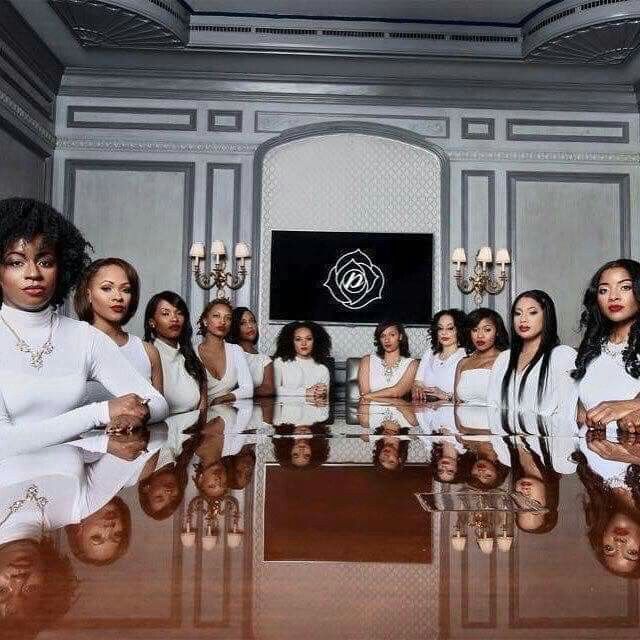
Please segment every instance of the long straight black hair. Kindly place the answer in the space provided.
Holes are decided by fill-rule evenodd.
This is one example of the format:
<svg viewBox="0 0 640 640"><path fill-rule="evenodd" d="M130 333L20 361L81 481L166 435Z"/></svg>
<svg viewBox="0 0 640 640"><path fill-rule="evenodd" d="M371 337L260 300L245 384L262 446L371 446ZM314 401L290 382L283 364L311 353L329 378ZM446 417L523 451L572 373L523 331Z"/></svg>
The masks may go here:
<svg viewBox="0 0 640 640"><path fill-rule="evenodd" d="M150 322L160 302L164 301L175 307L183 314L184 322L182 330L178 340L179 350L185 358L185 368L187 372L198 384L202 392L206 387L206 373L204 367L195 352L191 341L193 333L189 310L185 302L179 294L171 291L163 291L153 296L146 305L144 320L144 341L153 342L157 336Z"/></svg>
<svg viewBox="0 0 640 640"><path fill-rule="evenodd" d="M547 293L541 290L534 289L520 293L512 303L510 318L511 346L509 362L502 381L501 397L503 407L508 406L508 396L509 384L517 369L518 359L521 354L524 342L515 329L515 312L518 302L524 298L530 298L536 301L541 307L543 316L543 324L540 344L536 353L525 370L518 389L518 400L521 400L528 376L537 363L541 361L540 375L538 381L537 398L540 403L546 388L551 355L554 348L560 344L555 306L553 301Z"/></svg>

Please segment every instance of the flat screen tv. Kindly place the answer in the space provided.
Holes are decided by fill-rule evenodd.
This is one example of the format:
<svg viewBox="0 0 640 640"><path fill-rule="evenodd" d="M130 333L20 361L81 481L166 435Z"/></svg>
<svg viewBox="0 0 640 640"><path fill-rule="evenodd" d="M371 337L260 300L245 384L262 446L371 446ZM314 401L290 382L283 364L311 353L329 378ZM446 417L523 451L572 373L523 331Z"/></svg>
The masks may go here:
<svg viewBox="0 0 640 640"><path fill-rule="evenodd" d="M271 255L270 320L282 321L304 319L342 324L375 324L386 319L394 319L408 325L425 325L430 322L432 313L433 253L433 234L411 233L362 233L287 231L273 230L272 234Z"/></svg>

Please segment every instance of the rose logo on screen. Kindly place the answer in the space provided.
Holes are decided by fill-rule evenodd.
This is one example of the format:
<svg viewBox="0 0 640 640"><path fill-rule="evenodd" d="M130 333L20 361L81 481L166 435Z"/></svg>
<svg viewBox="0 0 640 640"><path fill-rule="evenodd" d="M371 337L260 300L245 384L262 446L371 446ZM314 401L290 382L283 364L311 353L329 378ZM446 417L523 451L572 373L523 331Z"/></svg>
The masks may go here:
<svg viewBox="0 0 640 640"><path fill-rule="evenodd" d="M323 286L327 287L333 298L347 309L352 310L362 309L374 301L382 298L382 293L385 283L385 277L380 268L372 262L368 255L358 248L340 257L331 269Z"/></svg>

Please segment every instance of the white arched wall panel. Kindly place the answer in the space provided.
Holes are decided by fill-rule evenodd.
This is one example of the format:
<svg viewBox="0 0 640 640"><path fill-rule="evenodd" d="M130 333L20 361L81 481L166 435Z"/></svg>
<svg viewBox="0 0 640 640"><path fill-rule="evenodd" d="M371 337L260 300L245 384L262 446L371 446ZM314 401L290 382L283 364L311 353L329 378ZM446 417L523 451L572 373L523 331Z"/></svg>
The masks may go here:
<svg viewBox="0 0 640 640"><path fill-rule="evenodd" d="M283 323L269 323L269 295L272 275L281 280L286 274L271 273L271 230L306 230L315 231L432 233L434 237L433 252L433 309L438 310L441 302L441 161L437 154L423 147L387 137L360 133L336 133L317 135L279 144L265 153L262 165L261 187L259 316L263 334L262 350L271 351L275 345L275 339ZM373 326L328 325L333 342L333 354L337 361L371 352L373 345ZM409 333L412 354L419 357L427 345L427 332L425 328L410 328ZM389 309L388 316L393 318L393 310Z"/></svg>

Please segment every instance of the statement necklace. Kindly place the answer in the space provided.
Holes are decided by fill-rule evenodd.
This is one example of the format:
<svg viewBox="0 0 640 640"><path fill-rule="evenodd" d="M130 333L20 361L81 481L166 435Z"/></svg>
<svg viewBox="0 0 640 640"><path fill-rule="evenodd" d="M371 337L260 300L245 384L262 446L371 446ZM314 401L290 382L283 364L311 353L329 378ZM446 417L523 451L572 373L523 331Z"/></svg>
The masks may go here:
<svg viewBox="0 0 640 640"><path fill-rule="evenodd" d="M26 491L24 497L13 502L9 507L7 513L1 521L0 519L0 527L2 527L13 515L29 505L29 504L33 503L40 513L41 519L41 525L44 532L45 520L45 508L48 503L48 498L39 495L39 488L35 485L30 485Z"/></svg>
<svg viewBox="0 0 640 640"><path fill-rule="evenodd" d="M383 374L387 383L390 383L394 375L395 371L399 366L403 357L399 357L395 363L389 365L382 359L383 365Z"/></svg>
<svg viewBox="0 0 640 640"><path fill-rule="evenodd" d="M628 345L628 340L621 343L614 343L610 341L605 341L602 346L602 351L608 355L615 360L619 365L624 365L623 356L624 351Z"/></svg>
<svg viewBox="0 0 640 640"><path fill-rule="evenodd" d="M14 336L17 340L16 349L21 352L26 353L30 355L30 365L37 369L41 369L44 363L44 357L53 352L54 346L52 342L55 314L51 313L49 334L47 339L39 349L35 349L26 342L7 321L1 313L0 318L4 324Z"/></svg>

